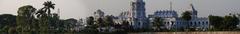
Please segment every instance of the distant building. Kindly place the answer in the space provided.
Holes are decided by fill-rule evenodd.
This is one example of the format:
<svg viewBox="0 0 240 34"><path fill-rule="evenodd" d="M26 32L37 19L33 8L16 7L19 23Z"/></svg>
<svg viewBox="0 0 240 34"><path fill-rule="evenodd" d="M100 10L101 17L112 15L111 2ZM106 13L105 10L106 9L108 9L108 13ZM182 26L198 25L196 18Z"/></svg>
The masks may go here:
<svg viewBox="0 0 240 34"><path fill-rule="evenodd" d="M134 29L142 29L150 27L148 26L149 24L148 20L149 21L147 17L146 18L145 7L145 2L142 1L144 0L135 0L131 2L131 10L130 11L126 11L121 13L120 14L118 17L118 18L120 22L124 20L129 22L130 25L133 26Z"/></svg>
<svg viewBox="0 0 240 34"><path fill-rule="evenodd" d="M178 15L176 11L172 9L172 2L170 2L170 7L169 5L170 10L159 10L155 12L154 13L154 14L147 16L150 18L148 19L152 21L149 22L153 22L154 18L156 17L160 17L163 21L164 27L161 26L161 28L169 29L169 30L173 28L174 28L175 25L178 18Z"/></svg>
<svg viewBox="0 0 240 34"><path fill-rule="evenodd" d="M129 20L133 22L131 22L132 24L130 25L132 25L134 29L141 29L148 28L148 24L149 26L148 21L148 19L147 21L145 10L146 10L145 7L145 2L142 0L133 0L135 1L131 2L131 9L129 17L130 17Z"/></svg>
<svg viewBox="0 0 240 34"><path fill-rule="evenodd" d="M177 12L171 9L172 10L161 10L157 11L153 14L148 16L151 23L152 22L153 22L154 17L159 17L163 19L163 23L165 24L163 28L170 29L174 29L172 28L179 29L183 29L181 28L185 29L188 28L192 28L196 30L200 30L205 31L207 30L209 26L209 22L208 18L202 17L197 17L197 10L192 6L194 5L190 4L191 8L186 11L190 11L191 13L192 18L189 22L188 24L187 21L182 19L181 18L180 16L179 18Z"/></svg>
<svg viewBox="0 0 240 34"><path fill-rule="evenodd" d="M194 7L193 4L190 4L190 9L186 10L191 12L192 19L189 21L188 22L190 23L185 23L184 20L179 18L178 20L177 18L176 24L176 28L182 27L186 29L187 28L191 28L196 30L205 31L208 29L210 24L209 25L209 21L208 18L204 17L198 17L197 15L197 11Z"/></svg>
<svg viewBox="0 0 240 34"><path fill-rule="evenodd" d="M145 6L145 2L142 0L133 0L135 1L131 2L131 10L129 11L124 12L120 13L120 15L116 17L115 16L113 20L116 24L117 23L121 24L123 20L128 21L131 26L135 29L142 29L149 28L154 19L154 17L159 17L163 19L164 27L161 28L163 28L170 29L168 30L173 29L184 29L191 28L195 30L199 30L206 31L209 27L210 23L209 25L209 21L208 18L202 17L198 17L197 13L198 13L196 9L194 8L193 4L190 4L190 9L186 10L187 11L191 12L191 15L192 19L188 21L184 20L180 17L178 17L178 15L176 11L172 9L172 5L171 4L173 3L170 3L170 10L159 10L155 12L153 13L155 14L148 15L148 19L146 16L145 9L146 11ZM96 10L98 11L94 12L94 17L96 21L99 18L103 18L104 16L104 12L100 10Z"/></svg>
<svg viewBox="0 0 240 34"><path fill-rule="evenodd" d="M117 22L118 21L117 23L121 24L123 21L133 22L130 20L131 16L130 17L131 13L128 11L124 11L126 12L121 12L120 15L117 16L118 18ZM129 23L130 25L134 23Z"/></svg>
<svg viewBox="0 0 240 34"><path fill-rule="evenodd" d="M149 19L152 20L155 18L153 17L161 17L159 18L163 19L163 23L166 25L164 25L165 27L163 28L171 29L174 25L176 21L176 20L178 17L177 13L175 12L177 11L167 10L159 10L161 11L156 11L152 16L148 16L152 18L153 19ZM152 22L154 21L150 21Z"/></svg>

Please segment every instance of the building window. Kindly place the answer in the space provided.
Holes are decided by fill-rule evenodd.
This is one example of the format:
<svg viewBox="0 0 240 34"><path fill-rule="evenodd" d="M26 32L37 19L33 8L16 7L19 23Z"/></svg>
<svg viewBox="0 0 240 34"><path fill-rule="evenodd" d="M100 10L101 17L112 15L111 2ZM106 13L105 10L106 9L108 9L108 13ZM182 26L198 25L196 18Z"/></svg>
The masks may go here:
<svg viewBox="0 0 240 34"><path fill-rule="evenodd" d="M175 22L171 21L171 25L175 24L173 23Z"/></svg>
<svg viewBox="0 0 240 34"><path fill-rule="evenodd" d="M199 20L198 24L199 22L199 25L203 25L202 24Z"/></svg>
<svg viewBox="0 0 240 34"><path fill-rule="evenodd" d="M201 26L205 26L205 22L204 21L201 25Z"/></svg>
<svg viewBox="0 0 240 34"><path fill-rule="evenodd" d="M189 25L192 25L192 23L191 21Z"/></svg>
<svg viewBox="0 0 240 34"><path fill-rule="evenodd" d="M206 24L209 24L207 21Z"/></svg>

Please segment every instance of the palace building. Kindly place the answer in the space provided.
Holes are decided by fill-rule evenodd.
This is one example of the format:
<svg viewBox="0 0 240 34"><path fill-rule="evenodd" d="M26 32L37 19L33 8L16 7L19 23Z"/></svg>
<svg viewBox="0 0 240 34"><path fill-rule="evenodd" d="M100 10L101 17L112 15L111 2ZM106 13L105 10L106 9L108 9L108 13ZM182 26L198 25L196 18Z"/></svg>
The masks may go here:
<svg viewBox="0 0 240 34"><path fill-rule="evenodd" d="M164 27L162 28L171 29L179 29L177 30L186 29L191 29L205 31L207 30L209 26L209 22L208 18L202 17L198 17L197 15L197 11L194 7L193 4L190 4L190 7L192 8L185 10L191 12L191 18L192 16L191 20L188 21L184 20L180 17L178 17L177 12L173 10L162 10L156 11L153 15L149 15L149 17L151 21L149 22L153 22L153 18L156 17L161 17L159 18L163 19Z"/></svg>
<svg viewBox="0 0 240 34"><path fill-rule="evenodd" d="M145 2L142 0L133 0L135 1L131 2L131 9L129 17L131 17L129 19L132 24L130 25L132 25L134 29L143 29L148 27L148 19L146 18L146 14L145 9L146 11L145 6Z"/></svg>
<svg viewBox="0 0 240 34"><path fill-rule="evenodd" d="M132 26L133 26L134 29L139 29L150 28L154 19L154 17L161 17L159 18L163 19L164 27L160 27L163 28L165 28L170 30L171 29L188 29L190 28L196 30L206 31L209 27L209 22L208 18L204 17L198 17L198 11L194 8L193 4L190 4L190 8L185 11L187 11L191 12L191 15L192 19L188 21L184 20L180 17L178 16L177 11L173 10L172 7L172 2L170 2L170 10L159 10L155 12L154 13L154 14L147 15L149 16L147 18L146 15L145 2L142 0L133 0L135 1L131 2L131 9L132 10L123 12L118 16L119 20L119 24L121 20L125 20L131 23L128 23Z"/></svg>

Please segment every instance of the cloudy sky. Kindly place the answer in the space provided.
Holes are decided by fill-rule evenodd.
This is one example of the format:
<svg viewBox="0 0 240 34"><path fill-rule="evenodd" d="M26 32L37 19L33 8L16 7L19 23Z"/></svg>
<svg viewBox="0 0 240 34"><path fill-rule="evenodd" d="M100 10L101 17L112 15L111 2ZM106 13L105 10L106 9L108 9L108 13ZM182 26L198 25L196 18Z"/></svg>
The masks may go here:
<svg viewBox="0 0 240 34"><path fill-rule="evenodd" d="M230 13L240 13L240 6L239 2L240 0L148 0L144 0L146 3L146 13L149 14L154 14L152 13L158 10L169 10L169 7L170 1L174 2L173 3L173 10L177 11L179 15L184 11L186 10L190 7L189 4L193 4L196 10L197 8L199 17L207 17L209 15L216 15L221 16L228 15ZM57 12L57 9L60 9L60 18L63 19L74 18L78 19L80 18L84 18L88 16L91 16L95 10L100 9L106 13L108 15L112 15L116 16L120 14L120 12L127 11L129 11L130 7L130 2L133 0L49 0L50 1L53 1L53 3L57 4L55 5L56 9L52 13ZM17 15L17 11L19 7L26 5L31 5L38 9L39 9L43 7L43 2L48 1L48 0L0 0L0 14L12 14Z"/></svg>

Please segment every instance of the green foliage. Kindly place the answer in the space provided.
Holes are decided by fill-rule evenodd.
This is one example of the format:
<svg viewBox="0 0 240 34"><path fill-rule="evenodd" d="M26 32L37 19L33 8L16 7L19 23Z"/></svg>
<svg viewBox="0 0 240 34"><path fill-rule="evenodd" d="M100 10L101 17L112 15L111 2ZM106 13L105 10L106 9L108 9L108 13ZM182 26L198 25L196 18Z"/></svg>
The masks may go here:
<svg viewBox="0 0 240 34"><path fill-rule="evenodd" d="M224 29L229 30L233 30L237 28L236 26L237 24L238 26L239 22L238 18L234 15L232 16L225 16L224 19L224 24L223 22L224 26L225 24Z"/></svg>
<svg viewBox="0 0 240 34"><path fill-rule="evenodd" d="M190 11L186 11L182 13L182 17L180 17L187 21L191 20L192 16L191 18L191 14Z"/></svg>
<svg viewBox="0 0 240 34"><path fill-rule="evenodd" d="M129 22L124 20L121 25L124 27L122 27L125 31L129 31L131 28Z"/></svg>
<svg viewBox="0 0 240 34"><path fill-rule="evenodd" d="M50 1L46 1L48 2L44 2L43 6L44 4L44 8L42 9L46 9L44 11L48 13L49 16L51 13L51 9L54 9L56 7L54 5L56 4L54 4Z"/></svg>
<svg viewBox="0 0 240 34"><path fill-rule="evenodd" d="M155 27L156 27L156 31L160 31L160 27L163 26L164 26L163 21L160 17L154 17L154 21L153 19L154 22L152 23L154 28Z"/></svg>
<svg viewBox="0 0 240 34"><path fill-rule="evenodd" d="M1 15L0 16L0 32L12 32L16 31L17 30L12 29L16 27L16 16L15 15L7 14L3 14ZM10 30L11 30L12 31L10 31Z"/></svg>
<svg viewBox="0 0 240 34"><path fill-rule="evenodd" d="M64 29L67 29L68 33L69 32L73 30L70 30L76 26L75 24L77 23L77 20L72 18L71 18L70 19L64 20Z"/></svg>
<svg viewBox="0 0 240 34"><path fill-rule="evenodd" d="M49 23L50 30L56 31L55 30L62 27L61 25L64 25L62 24L64 23L60 22L59 15L54 13L52 17L49 18L50 22Z"/></svg>
<svg viewBox="0 0 240 34"><path fill-rule="evenodd" d="M112 16L108 15L106 16L105 16L104 20L104 24L102 25L109 26L113 26L114 24L113 20L113 16L111 15Z"/></svg>
<svg viewBox="0 0 240 34"><path fill-rule="evenodd" d="M101 27L105 27L106 26L104 21L103 18L98 18L96 21L97 24L94 24L100 26Z"/></svg>
<svg viewBox="0 0 240 34"><path fill-rule="evenodd" d="M83 31L84 32L97 32L97 29L95 29L99 27L99 25L93 23L95 23L93 16L89 16L91 17L87 17L86 21L87 19L86 23L87 21L87 25Z"/></svg>
<svg viewBox="0 0 240 34"><path fill-rule="evenodd" d="M215 30L220 31L218 30L223 31L231 31L236 29L237 27L235 26L239 24L239 19L235 16L237 15L228 15L230 16L227 15L223 17L218 16L214 16L210 15L209 18L210 24L214 26L215 27L210 30Z"/></svg>
<svg viewBox="0 0 240 34"><path fill-rule="evenodd" d="M52 9L56 8L54 7L55 3L54 5L51 1L47 1L46 3L45 1L43 5L45 6L39 10L38 10L36 14L38 19L38 23L39 25L37 26L41 27L39 29L40 32L45 32L49 31L49 24L52 20L50 19L52 18L51 9Z"/></svg>
<svg viewBox="0 0 240 34"><path fill-rule="evenodd" d="M163 20L159 17L155 17L154 20L154 24L153 22L154 26L160 27L161 26L163 26Z"/></svg>
<svg viewBox="0 0 240 34"><path fill-rule="evenodd" d="M184 13L183 11L181 18L187 22L187 23L191 23L188 21L190 20L194 17L190 16L192 15L190 11L185 11ZM185 28L183 29L188 30L190 26L189 25Z"/></svg>
<svg viewBox="0 0 240 34"><path fill-rule="evenodd" d="M18 9L18 15L16 21L17 19L17 31L19 32L23 32L33 30L37 29L34 27L37 27L36 23L37 24L35 21L34 17L34 13L36 9L30 5L25 5L27 6L23 6Z"/></svg>
<svg viewBox="0 0 240 34"><path fill-rule="evenodd" d="M45 32L49 31L49 30L49 27L53 27L54 28L50 28L51 29L53 30L57 28L59 26L56 24L60 23L59 16L57 14L53 14L49 13L52 11L49 9L54 9L54 5L56 4L54 4L50 1L44 2L44 7L40 9L39 9L37 12L35 8L30 5L23 6L18 9L18 15L16 21L17 19L17 25L16 29L19 33L30 32Z"/></svg>
<svg viewBox="0 0 240 34"><path fill-rule="evenodd" d="M87 17L87 25L93 25L94 23L94 19L91 15L90 17Z"/></svg>
<svg viewBox="0 0 240 34"><path fill-rule="evenodd" d="M223 22L224 18L219 16L215 16L209 15L211 16L208 16L210 24L211 25L212 25L214 30L217 30L223 28L222 26L225 26L223 25L224 23Z"/></svg>

